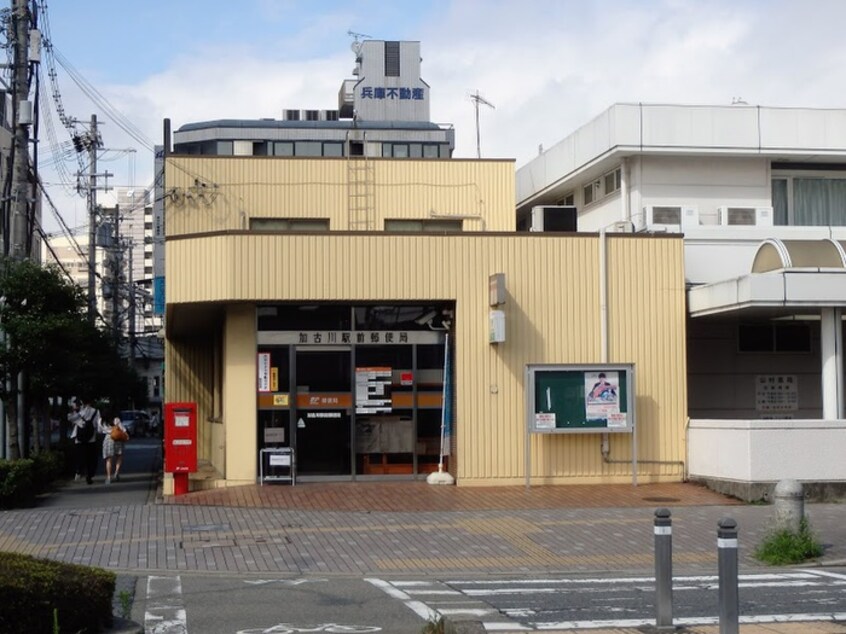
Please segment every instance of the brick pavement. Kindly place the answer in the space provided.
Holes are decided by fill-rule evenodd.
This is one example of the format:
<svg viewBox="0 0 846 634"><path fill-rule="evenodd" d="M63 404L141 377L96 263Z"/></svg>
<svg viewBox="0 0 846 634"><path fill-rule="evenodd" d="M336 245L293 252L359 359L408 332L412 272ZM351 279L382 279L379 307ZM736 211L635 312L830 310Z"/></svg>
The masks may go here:
<svg viewBox="0 0 846 634"><path fill-rule="evenodd" d="M165 499L165 503L187 505L338 511L400 512L549 509L558 508L628 508L651 507L734 505L741 502L692 483L643 484L636 487L628 484L614 485L533 486L477 487L433 486L421 481L389 482L315 483L288 485L243 486L205 490Z"/></svg>
<svg viewBox="0 0 846 634"><path fill-rule="evenodd" d="M739 522L741 569L760 568L749 553L768 528L773 507L742 504L693 484L550 487L546 486L494 488L437 487L418 482L386 482L253 486L197 492L149 505L70 509L29 509L0 513L0 548L126 572L220 572L230 574L335 575L398 577L456 574L592 574L608 571L638 574L651 573L653 562L652 518L655 507L666 506L673 510L674 572L715 572L717 519L730 514ZM808 504L812 525L827 546L826 559L846 561L846 504ZM772 625L744 626L743 634L844 632L824 624L801 624L807 629L772 629ZM715 634L714 628L690 629L697 634Z"/></svg>

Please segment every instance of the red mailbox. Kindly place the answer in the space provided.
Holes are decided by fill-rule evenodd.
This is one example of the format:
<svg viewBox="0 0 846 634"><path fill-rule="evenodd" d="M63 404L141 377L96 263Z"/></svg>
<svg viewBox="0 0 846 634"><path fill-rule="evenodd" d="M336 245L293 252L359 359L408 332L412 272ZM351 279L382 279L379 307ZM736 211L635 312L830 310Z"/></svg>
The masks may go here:
<svg viewBox="0 0 846 634"><path fill-rule="evenodd" d="M197 470L197 404L192 402L171 402L164 405L165 471L173 474L174 482L174 495L179 495L188 492L188 474Z"/></svg>

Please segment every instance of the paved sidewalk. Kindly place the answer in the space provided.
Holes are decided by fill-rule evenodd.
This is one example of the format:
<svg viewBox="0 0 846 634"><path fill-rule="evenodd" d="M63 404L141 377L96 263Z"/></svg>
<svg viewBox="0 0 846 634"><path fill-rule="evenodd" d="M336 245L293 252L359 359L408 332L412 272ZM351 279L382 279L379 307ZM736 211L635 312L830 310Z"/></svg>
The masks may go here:
<svg viewBox="0 0 846 634"><path fill-rule="evenodd" d="M386 578L464 574L490 575L527 574L593 574L610 571L626 574L653 574L653 512L664 505L673 511L674 574L717 572L716 528L718 519L729 515L738 521L742 572L762 569L749 553L771 526L772 506L745 505L692 484L624 486L470 488L431 486L423 482L386 482L253 486L197 492L141 506L121 504L91 508L39 508L0 512L0 549L139 574L185 572L244 574L375 576ZM846 504L815 504L805 507L811 523L827 550L820 564L846 564ZM846 627L836 623L743 625L742 634L846 632ZM717 628L699 627L688 630L697 634L716 634Z"/></svg>

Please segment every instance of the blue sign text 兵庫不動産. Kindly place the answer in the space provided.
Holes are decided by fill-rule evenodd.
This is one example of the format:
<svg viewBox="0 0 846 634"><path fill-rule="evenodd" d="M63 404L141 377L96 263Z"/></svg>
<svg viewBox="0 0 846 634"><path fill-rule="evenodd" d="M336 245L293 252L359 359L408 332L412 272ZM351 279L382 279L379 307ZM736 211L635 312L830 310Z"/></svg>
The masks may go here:
<svg viewBox="0 0 846 634"><path fill-rule="evenodd" d="M382 100L386 99L393 100L424 100L424 88L392 87L373 87L369 86L361 88L360 95L362 99L373 99Z"/></svg>

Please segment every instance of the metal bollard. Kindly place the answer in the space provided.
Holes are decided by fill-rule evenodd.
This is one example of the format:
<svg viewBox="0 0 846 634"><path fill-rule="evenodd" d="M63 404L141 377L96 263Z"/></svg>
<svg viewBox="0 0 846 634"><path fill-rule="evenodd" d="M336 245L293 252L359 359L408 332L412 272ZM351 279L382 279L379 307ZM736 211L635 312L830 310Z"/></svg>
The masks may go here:
<svg viewBox="0 0 846 634"><path fill-rule="evenodd" d="M718 537L717 541L718 549L719 603L719 616L720 634L739 634L738 560L737 522L731 518L724 518L718 521Z"/></svg>
<svg viewBox="0 0 846 634"><path fill-rule="evenodd" d="M659 630L666 629L673 629L672 568L672 526L671 513L667 508L656 509L654 516L655 577L656 583L656 626Z"/></svg>

